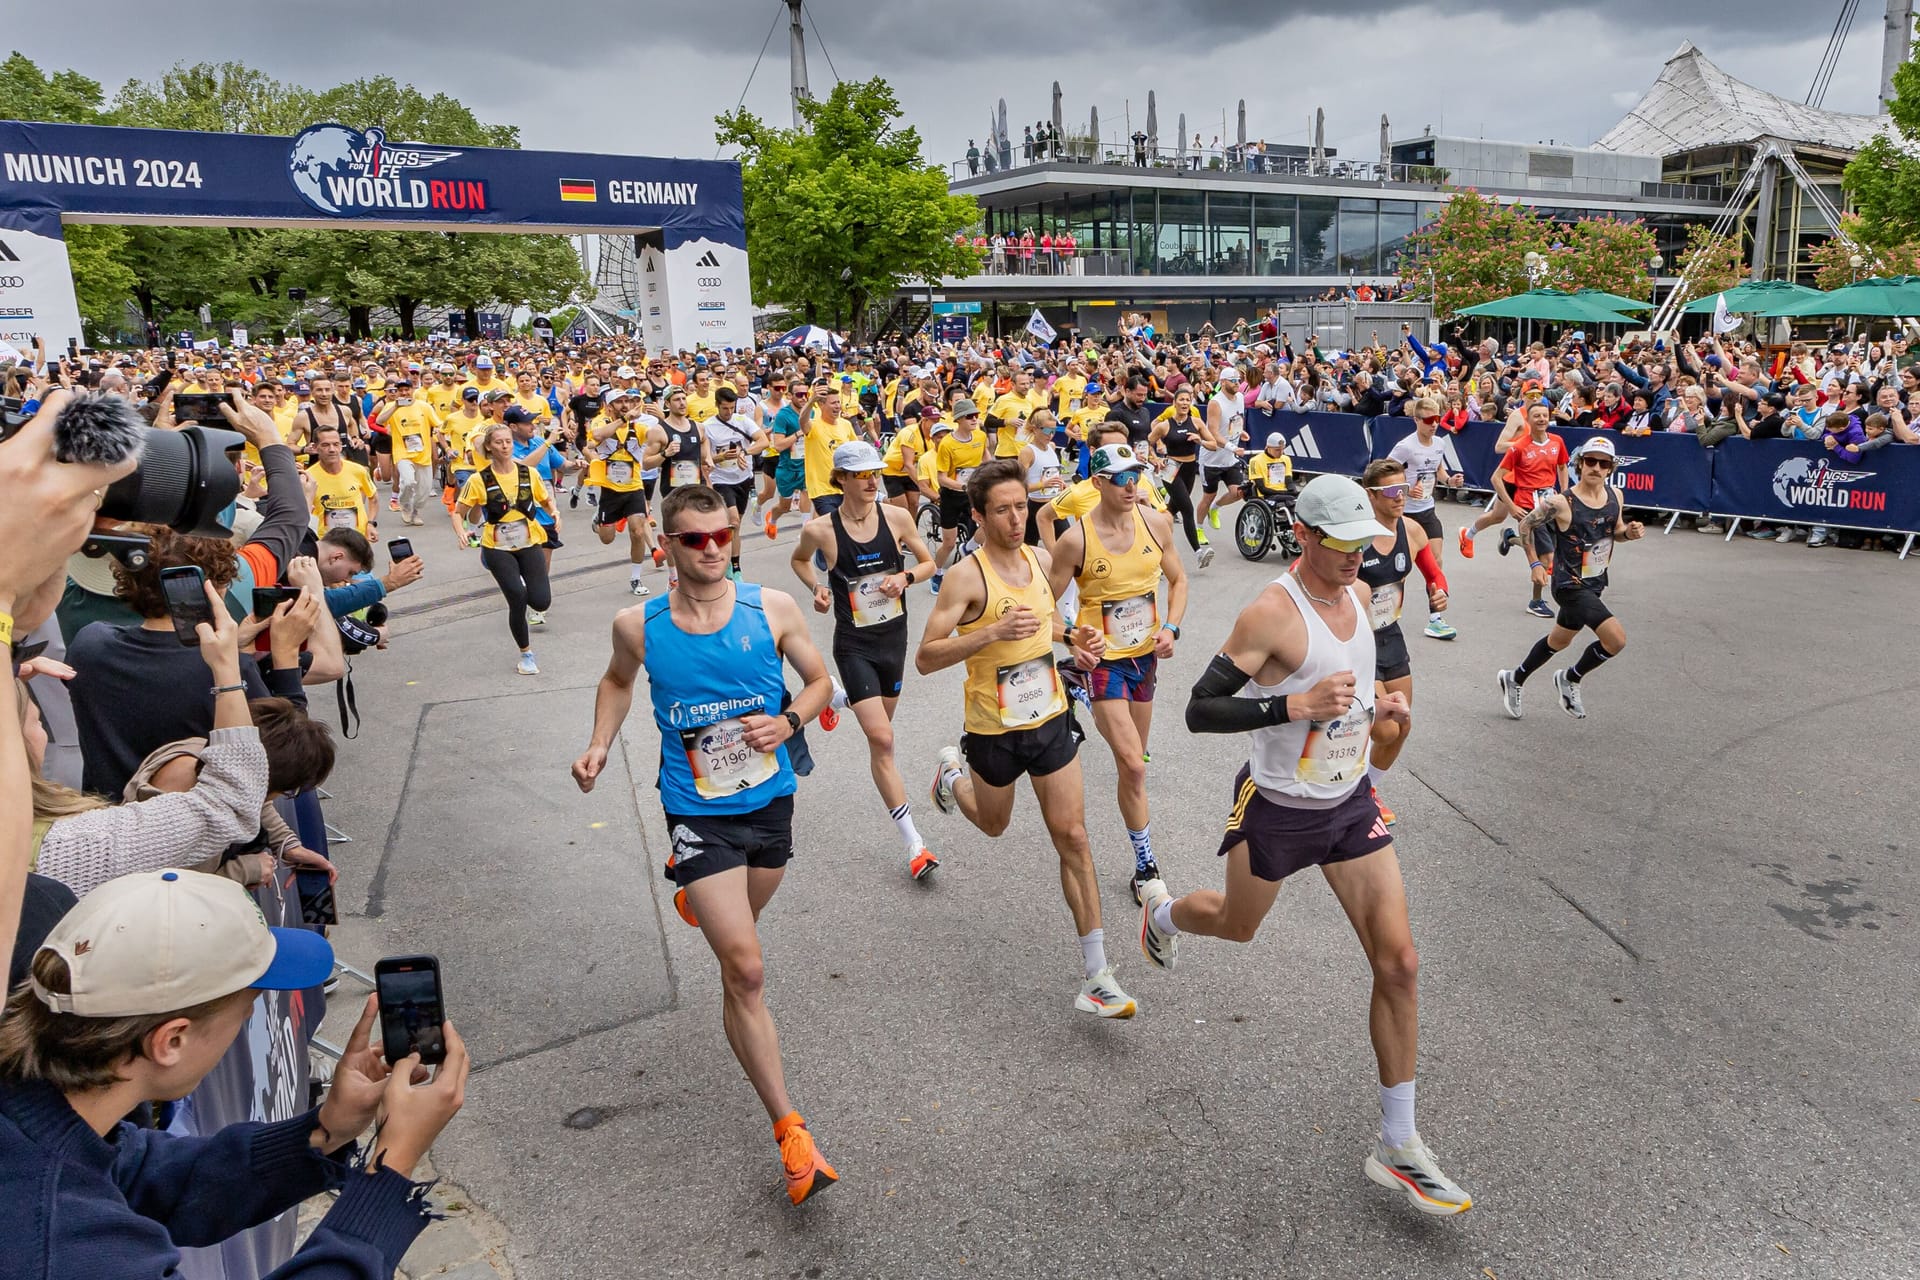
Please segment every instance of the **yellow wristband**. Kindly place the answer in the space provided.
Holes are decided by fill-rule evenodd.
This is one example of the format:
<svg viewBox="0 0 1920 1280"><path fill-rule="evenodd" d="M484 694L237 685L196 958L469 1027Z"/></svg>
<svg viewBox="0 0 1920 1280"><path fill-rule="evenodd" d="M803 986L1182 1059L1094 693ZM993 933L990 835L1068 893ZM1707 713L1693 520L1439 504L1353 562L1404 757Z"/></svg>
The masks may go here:
<svg viewBox="0 0 1920 1280"><path fill-rule="evenodd" d="M9 614L0 611L0 645L11 645L13 639L14 625L14 618Z"/></svg>

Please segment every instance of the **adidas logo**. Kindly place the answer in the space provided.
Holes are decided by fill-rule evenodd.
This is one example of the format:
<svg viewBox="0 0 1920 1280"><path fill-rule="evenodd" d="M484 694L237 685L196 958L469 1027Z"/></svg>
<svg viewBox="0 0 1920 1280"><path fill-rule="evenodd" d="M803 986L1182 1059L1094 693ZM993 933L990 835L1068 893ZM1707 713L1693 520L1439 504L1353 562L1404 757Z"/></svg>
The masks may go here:
<svg viewBox="0 0 1920 1280"><path fill-rule="evenodd" d="M1292 449L1298 456L1309 459L1321 459L1323 456L1315 440L1311 424L1302 426L1292 443Z"/></svg>
<svg viewBox="0 0 1920 1280"><path fill-rule="evenodd" d="M709 250L697 260L696 265L705 268L717 268L721 265L713 251Z"/></svg>
<svg viewBox="0 0 1920 1280"><path fill-rule="evenodd" d="M18 255L8 247L4 240L0 240L0 261L12 262L16 262L20 261Z"/></svg>

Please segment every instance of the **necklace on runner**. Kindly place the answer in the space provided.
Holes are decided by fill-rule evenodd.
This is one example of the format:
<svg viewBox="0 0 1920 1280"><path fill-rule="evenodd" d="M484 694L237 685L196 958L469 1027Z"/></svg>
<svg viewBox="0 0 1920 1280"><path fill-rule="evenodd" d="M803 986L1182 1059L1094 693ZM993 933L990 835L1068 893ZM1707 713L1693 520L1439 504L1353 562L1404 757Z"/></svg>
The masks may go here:
<svg viewBox="0 0 1920 1280"><path fill-rule="evenodd" d="M1337 600L1333 599L1324 599L1315 595L1309 590L1305 588L1304 579L1296 567L1294 574L1301 587L1302 592L1306 595L1309 600L1324 607L1335 607Z"/></svg>

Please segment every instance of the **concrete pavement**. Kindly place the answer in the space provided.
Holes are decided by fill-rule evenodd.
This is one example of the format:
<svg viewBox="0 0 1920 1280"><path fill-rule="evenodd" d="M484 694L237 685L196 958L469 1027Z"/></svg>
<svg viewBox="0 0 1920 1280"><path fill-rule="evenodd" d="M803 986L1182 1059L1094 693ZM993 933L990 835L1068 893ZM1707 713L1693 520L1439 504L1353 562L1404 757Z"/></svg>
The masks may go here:
<svg viewBox="0 0 1920 1280"><path fill-rule="evenodd" d="M671 911L644 689L602 787L580 797L566 773L585 741L611 615L629 603L619 550L592 542L584 509L573 515L534 679L514 676L503 608L475 559L438 526L414 531L430 576L395 599L394 648L355 661L363 731L343 752L328 816L357 839L336 849L355 962L408 949L440 954L452 1011L479 1063L466 1110L435 1149L435 1164L511 1234L506 1251L520 1277L1219 1276L1907 1276L1920 1241L1920 1204L1898 1162L1920 1113L1913 1067L1916 880L1912 641L1920 615L1920 559L1675 534L1620 548L1609 600L1628 624L1631 648L1588 682L1589 720L1564 717L1543 674L1519 724L1501 715L1491 673L1518 661L1537 634L1518 558L1448 556L1458 642L1413 638L1416 729L1388 785L1422 959L1421 1131L1477 1203L1462 1220L1426 1220L1360 1173L1377 1117L1363 956L1320 878L1296 878L1251 946L1190 938L1172 976L1139 958L1110 758L1097 738L1082 753L1110 949L1141 1016L1107 1024L1072 1011L1080 957L1031 797L998 841L934 810L923 789L937 749L959 732L959 673L909 678L896 736L917 819L943 867L912 885L854 724L809 736L820 768L799 790L796 862L760 929L793 1094L845 1181L797 1212L786 1205L768 1124L721 1036L717 971L701 939ZM1282 565L1241 562L1223 530L1165 677L1150 780L1156 845L1174 891L1221 883L1214 848L1243 743L1184 732L1184 694L1245 600ZM748 539L748 577L786 588L793 521L775 546Z"/></svg>

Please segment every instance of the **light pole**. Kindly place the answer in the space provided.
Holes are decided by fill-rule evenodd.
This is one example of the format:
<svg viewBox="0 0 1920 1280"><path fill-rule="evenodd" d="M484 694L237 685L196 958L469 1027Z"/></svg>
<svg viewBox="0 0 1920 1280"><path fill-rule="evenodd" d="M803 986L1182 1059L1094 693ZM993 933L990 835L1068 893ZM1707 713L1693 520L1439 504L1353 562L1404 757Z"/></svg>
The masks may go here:
<svg viewBox="0 0 1920 1280"><path fill-rule="evenodd" d="M1546 271L1546 261L1543 255L1536 251L1530 250L1523 256L1523 267L1530 289L1537 289ZM1530 348L1530 320L1523 323L1522 348Z"/></svg>
<svg viewBox="0 0 1920 1280"><path fill-rule="evenodd" d="M1859 278L1859 273L1865 263L1863 256L1856 252L1849 255L1848 262L1850 270L1850 283L1857 282ZM1851 340L1853 331L1854 317L1849 316L1848 335Z"/></svg>
<svg viewBox="0 0 1920 1280"><path fill-rule="evenodd" d="M1664 257L1657 252L1650 256L1647 263L1650 274L1650 301L1657 306L1658 300L1658 277L1665 264Z"/></svg>

